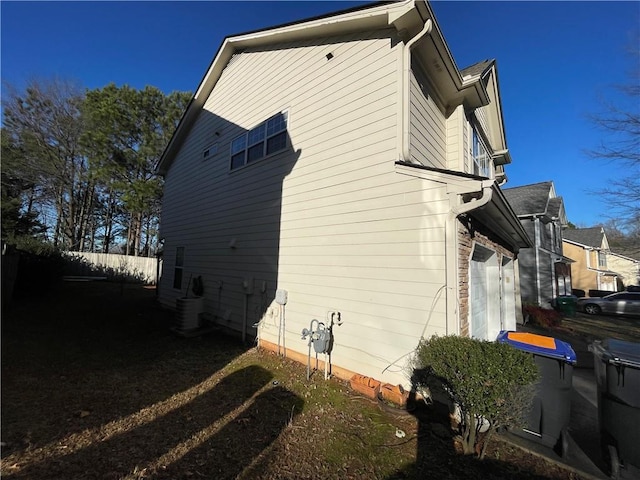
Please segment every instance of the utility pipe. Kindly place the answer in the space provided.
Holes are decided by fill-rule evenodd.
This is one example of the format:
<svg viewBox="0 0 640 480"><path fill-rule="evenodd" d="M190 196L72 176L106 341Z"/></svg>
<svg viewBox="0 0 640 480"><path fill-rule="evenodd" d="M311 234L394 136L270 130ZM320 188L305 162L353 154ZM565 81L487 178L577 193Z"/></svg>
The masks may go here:
<svg viewBox="0 0 640 480"><path fill-rule="evenodd" d="M411 48L421 39L432 31L432 22L429 18L424 24L420 32L410 39L405 45L401 55L402 67L402 80L400 84L400 88L401 92L399 105L400 111L401 132L402 132L400 152L400 160L410 162L410 156L410 89L411 55Z"/></svg>
<svg viewBox="0 0 640 480"><path fill-rule="evenodd" d="M534 247L535 269L536 276L535 280L536 286L536 298L538 306L542 306L541 290L540 267L540 257L539 250L541 245L540 238L540 217L534 215Z"/></svg>
<svg viewBox="0 0 640 480"><path fill-rule="evenodd" d="M242 343L244 344L246 341L247 326L248 312L248 301L249 293L245 292L244 291L243 297L244 301L243 302L243 310L242 333Z"/></svg>
<svg viewBox="0 0 640 480"><path fill-rule="evenodd" d="M283 304L280 309L281 316L282 334L282 339L283 355L286 359L287 353L285 339L286 335L285 320L285 305Z"/></svg>

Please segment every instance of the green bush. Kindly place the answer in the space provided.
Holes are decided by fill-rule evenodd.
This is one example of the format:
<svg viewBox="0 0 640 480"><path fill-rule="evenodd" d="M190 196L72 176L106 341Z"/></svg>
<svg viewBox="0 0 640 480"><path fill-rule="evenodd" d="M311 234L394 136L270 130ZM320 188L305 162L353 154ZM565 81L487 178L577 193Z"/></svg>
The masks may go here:
<svg viewBox="0 0 640 480"><path fill-rule="evenodd" d="M526 415L530 410L539 373L532 356L509 345L502 343L482 341L460 336L435 336L421 342L417 349L413 364L414 368L414 382L421 387L427 387L433 390L441 386L460 411L459 433L465 455L479 452L479 457L483 458L492 433L498 428L507 426L522 427ZM483 427L488 429L484 435L479 435Z"/></svg>
<svg viewBox="0 0 640 480"><path fill-rule="evenodd" d="M526 323L530 323L541 327L548 328L559 326L563 317L561 315L557 310L547 309L531 304L525 304L523 307L523 312Z"/></svg>

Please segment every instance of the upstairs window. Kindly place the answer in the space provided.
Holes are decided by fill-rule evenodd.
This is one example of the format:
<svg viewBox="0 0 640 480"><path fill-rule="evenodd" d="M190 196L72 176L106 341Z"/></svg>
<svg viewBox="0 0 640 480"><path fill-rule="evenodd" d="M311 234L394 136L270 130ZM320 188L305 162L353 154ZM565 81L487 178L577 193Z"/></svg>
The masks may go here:
<svg viewBox="0 0 640 480"><path fill-rule="evenodd" d="M473 130L472 148L473 170L473 174L489 178L491 177L490 172L490 165L491 165L489 153L475 128Z"/></svg>
<svg viewBox="0 0 640 480"><path fill-rule="evenodd" d="M607 268L606 255L604 252L600 251L597 252L598 256L598 264L599 268Z"/></svg>
<svg viewBox="0 0 640 480"><path fill-rule="evenodd" d="M251 130L233 139L231 143L231 163L230 168L233 170L251 163L283 150L287 147L287 124L288 116L287 112L281 112L255 127Z"/></svg>

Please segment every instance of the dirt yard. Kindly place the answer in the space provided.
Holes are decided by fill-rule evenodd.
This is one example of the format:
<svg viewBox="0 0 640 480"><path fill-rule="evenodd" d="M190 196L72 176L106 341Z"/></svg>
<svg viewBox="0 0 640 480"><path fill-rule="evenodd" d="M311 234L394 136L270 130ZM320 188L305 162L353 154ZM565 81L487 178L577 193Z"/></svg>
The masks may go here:
<svg viewBox="0 0 640 480"><path fill-rule="evenodd" d="M437 407L421 408L415 416L380 408L379 404L353 394L346 383L336 380L325 381L319 374L306 381L305 366L242 345L236 340L217 333L190 339L180 338L170 332L173 314L156 306L154 289L97 282L66 283L43 298L19 298L2 319L2 477L9 479L367 479L432 478L443 479L581 479L577 474L497 439L484 461L456 455L446 412Z"/></svg>

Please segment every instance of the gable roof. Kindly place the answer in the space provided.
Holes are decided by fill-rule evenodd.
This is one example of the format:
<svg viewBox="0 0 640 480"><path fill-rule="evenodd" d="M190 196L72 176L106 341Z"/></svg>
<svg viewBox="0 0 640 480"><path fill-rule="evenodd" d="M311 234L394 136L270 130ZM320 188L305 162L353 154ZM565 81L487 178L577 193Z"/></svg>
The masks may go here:
<svg viewBox="0 0 640 480"><path fill-rule="evenodd" d="M505 196L518 216L546 215L547 211L551 192L553 186L551 181L503 189Z"/></svg>
<svg viewBox="0 0 640 480"><path fill-rule="evenodd" d="M570 229L563 230L563 240L589 247L596 248L602 248L603 242L605 235L603 227L590 227L592 228Z"/></svg>
<svg viewBox="0 0 640 480"><path fill-rule="evenodd" d="M561 225L565 225L568 223L566 217L563 198L560 196L556 196L555 188L552 180L539 183L503 189L504 194L519 218L524 218L536 216L540 216L545 217L549 220L559 220Z"/></svg>
<svg viewBox="0 0 640 480"><path fill-rule="evenodd" d="M463 78L468 77L478 76L484 74L487 69L496 61L494 60L485 60L467 67L461 70L460 72Z"/></svg>
<svg viewBox="0 0 640 480"><path fill-rule="evenodd" d="M404 1L378 2L351 9L252 32L225 37L186 109L172 137L159 160L156 170L160 174L166 174L224 69L234 54L245 49L260 47L264 48L281 43L323 38L368 30L395 28L399 36L405 40L421 31L430 20L433 26L431 33L420 40L412 50L422 60L422 64L428 69L434 83L438 86L446 100L444 108L451 109L463 103L472 108L491 104L494 109L500 109L499 104L494 103L479 72L480 65L470 67L464 77L458 69L428 3L423 0L402 0ZM501 142L504 150L496 152L506 163L510 162L505 142Z"/></svg>
<svg viewBox="0 0 640 480"><path fill-rule="evenodd" d="M564 204L563 197L556 197L550 199L547 207L547 213L553 218L563 218L564 214Z"/></svg>

